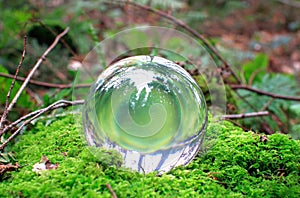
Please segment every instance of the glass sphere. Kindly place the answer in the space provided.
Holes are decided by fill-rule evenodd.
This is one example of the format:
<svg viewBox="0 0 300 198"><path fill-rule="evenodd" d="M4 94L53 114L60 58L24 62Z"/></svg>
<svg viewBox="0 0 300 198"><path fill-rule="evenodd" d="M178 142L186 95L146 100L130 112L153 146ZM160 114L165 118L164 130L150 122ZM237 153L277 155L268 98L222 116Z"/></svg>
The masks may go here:
<svg viewBox="0 0 300 198"><path fill-rule="evenodd" d="M123 59L113 64L101 73L91 88L86 101L83 112L83 120L85 136L89 145L117 150L123 157L125 166L137 171L146 173L154 171L165 172L179 165L185 165L190 162L197 153L203 139L207 120L207 109L203 94L201 90L193 78L182 68L173 62L163 58L154 56L135 56Z"/></svg>

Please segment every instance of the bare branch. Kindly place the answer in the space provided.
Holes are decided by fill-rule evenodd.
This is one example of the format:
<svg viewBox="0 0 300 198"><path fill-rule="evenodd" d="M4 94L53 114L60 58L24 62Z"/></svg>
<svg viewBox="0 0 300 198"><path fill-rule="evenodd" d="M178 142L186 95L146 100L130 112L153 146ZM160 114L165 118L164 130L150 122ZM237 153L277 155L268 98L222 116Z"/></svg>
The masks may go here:
<svg viewBox="0 0 300 198"><path fill-rule="evenodd" d="M37 110L25 115L26 116L24 116L13 122L7 126L1 131L0 132L0 136L6 132L11 129L15 126L24 121L38 114L42 109L38 110ZM81 104L85 103L84 102L83 100L75 100L77 101L73 101L74 105ZM53 105L57 105L55 104L62 101L58 101L54 103L49 106ZM64 99L63 101L65 101ZM55 109L54 107L53 109Z"/></svg>
<svg viewBox="0 0 300 198"><path fill-rule="evenodd" d="M15 163L15 165L10 164L4 165L0 164L0 176L4 173L8 171L12 171L21 167L19 165L18 163Z"/></svg>
<svg viewBox="0 0 300 198"><path fill-rule="evenodd" d="M84 88L89 87L92 85L90 84L79 84L74 86L73 84L58 84L50 83L34 80L29 80L29 82L27 83L34 85L41 86L49 88L68 89L66 88ZM8 74L0 73L0 77L10 78L14 78L14 76L10 74ZM25 81L26 78L17 76L19 77L16 77L16 80L21 81Z"/></svg>
<svg viewBox="0 0 300 198"><path fill-rule="evenodd" d="M43 22L44 21L38 20L38 22L39 24L50 32L51 32L52 35L56 37L57 35L58 34ZM70 51L73 56L77 56L76 52L75 52L65 40L65 39L62 38L61 41L64 46Z"/></svg>
<svg viewBox="0 0 300 198"><path fill-rule="evenodd" d="M117 195L116 194L109 183L106 183L106 186L109 190L112 195L113 198L117 198Z"/></svg>
<svg viewBox="0 0 300 198"><path fill-rule="evenodd" d="M269 112L267 111L263 111L259 112L254 112L242 114L238 114L224 115L221 116L222 119L238 119L247 118L254 117L265 116L269 115Z"/></svg>
<svg viewBox="0 0 300 198"><path fill-rule="evenodd" d="M46 57L51 50L56 46L60 39L62 37L69 31L69 27L67 27L64 31L57 36L54 41L49 47L42 55L38 60L36 64L35 64L33 68L28 75L20 88L10 104L9 105L7 109L10 111L14 105L16 103L22 92L25 88L35 72L41 64L46 58Z"/></svg>
<svg viewBox="0 0 300 198"><path fill-rule="evenodd" d="M241 89L248 90L252 92L254 92L260 95L264 95L272 97L272 98L281 99L287 100L300 101L300 97L292 96L288 96L280 95L268 92L253 88L249 86L245 85L233 85L233 84L229 86L233 89Z"/></svg>
<svg viewBox="0 0 300 198"><path fill-rule="evenodd" d="M195 30L182 21L174 17L173 16L162 11L151 8L151 7L139 4L132 1L112 1L109 3L113 3L115 2L120 3L124 3L129 4L133 6L147 11L152 12L175 23L176 24L189 32L194 36L201 40L207 49L211 51L213 53L210 55L213 55L217 57L222 63L224 65L224 69L230 72L235 79L240 85L241 83L241 82L239 78L232 69L228 62L217 52L217 51L209 42L204 36L200 34Z"/></svg>
<svg viewBox="0 0 300 198"><path fill-rule="evenodd" d="M5 121L8 114L10 110L8 107L9 103L9 101L12 90L14 87L16 80L17 77L20 69L25 57L26 50L27 38L25 34L24 38L23 43L24 41L23 48L23 52L21 58L21 59L18 65L14 76L9 90L6 97L6 101L3 114L0 121L0 132L3 127L3 122Z"/></svg>
<svg viewBox="0 0 300 198"><path fill-rule="evenodd" d="M84 102L84 100L66 101L68 100L60 100L42 109L40 109L29 114L25 116L24 116L13 123L15 125L22 122L22 121L26 119L28 120L24 121L18 129L8 138L1 144L0 149L1 151L8 143L8 142L12 140L15 136L19 134L19 133L24 127L25 126L38 117L46 112L56 109L61 108L65 108L65 107L77 105L85 103ZM30 119L27 119L28 117ZM11 126L10 124L9 126ZM1 137L1 133L0 135Z"/></svg>

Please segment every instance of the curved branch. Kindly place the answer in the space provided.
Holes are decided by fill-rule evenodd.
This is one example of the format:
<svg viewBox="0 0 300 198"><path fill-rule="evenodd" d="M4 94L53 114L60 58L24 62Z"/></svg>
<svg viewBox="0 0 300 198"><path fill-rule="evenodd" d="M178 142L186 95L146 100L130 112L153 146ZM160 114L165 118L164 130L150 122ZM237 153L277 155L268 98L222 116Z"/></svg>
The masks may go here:
<svg viewBox="0 0 300 198"><path fill-rule="evenodd" d="M272 93L264 91L254 88L251 87L246 85L236 85L232 84L229 86L233 89L242 89L257 93L257 94L261 95L265 95L270 97L278 99L291 100L296 101L300 101L300 97L292 96L286 96Z"/></svg>
<svg viewBox="0 0 300 198"><path fill-rule="evenodd" d="M25 126L38 117L46 112L59 108L64 108L70 106L79 105L84 103L84 100L66 101L68 100L60 100L42 109L40 109L29 114L24 116L13 123L15 124L19 123L24 120L24 118L25 116L27 120L22 123L20 127L7 138L0 146L0 150L2 150L15 136L19 134L19 133L24 127ZM6 128L1 132L0 136L1 138L1 134L3 134L6 130L7 132L7 128ZM27 115L30 115L30 118L28 118L29 116ZM9 126L11 126L10 124Z"/></svg>
<svg viewBox="0 0 300 198"><path fill-rule="evenodd" d="M57 44L62 37L69 31L69 27L67 27L63 32L58 35L57 36L53 42L42 55L38 60L31 71L30 72L23 83L18 91L12 101L7 108L8 112L9 111L13 108L14 105L17 101L23 91L27 85L29 81L35 72L39 67L41 64L46 58L46 57L49 53Z"/></svg>
<svg viewBox="0 0 300 198"><path fill-rule="evenodd" d="M213 56L214 55L221 61L225 68L224 69L229 71L238 83L241 84L241 81L232 69L230 65L227 62L217 51L209 42L204 36L200 34L182 21L174 17L173 16L162 11L151 8L151 7L139 4L132 1L112 1L108 3L114 3L114 2L118 3L129 4L135 7L140 8L147 11L152 12L175 23L176 24L186 30L194 36L202 41L205 47L212 52Z"/></svg>

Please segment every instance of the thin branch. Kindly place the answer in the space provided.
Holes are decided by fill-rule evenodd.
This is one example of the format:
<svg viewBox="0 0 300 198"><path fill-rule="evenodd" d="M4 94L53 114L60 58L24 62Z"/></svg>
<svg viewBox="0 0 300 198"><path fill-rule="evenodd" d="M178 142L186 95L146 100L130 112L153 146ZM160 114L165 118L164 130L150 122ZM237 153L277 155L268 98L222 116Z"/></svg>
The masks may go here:
<svg viewBox="0 0 300 198"><path fill-rule="evenodd" d="M38 60L36 64L35 64L33 68L28 75L20 88L10 104L9 103L8 110L9 111L10 111L14 105L16 103L22 92L25 88L35 72L41 64L46 58L46 57L51 50L56 46L60 39L62 37L69 31L69 27L67 27L63 32L58 35L57 36L54 41L49 47L42 55Z"/></svg>
<svg viewBox="0 0 300 198"><path fill-rule="evenodd" d="M40 110L37 110L32 112L28 114L27 114L15 121L8 125L1 131L0 132L0 137L9 130L13 128L13 127L26 120L27 119L28 119L33 116L34 116L40 112Z"/></svg>
<svg viewBox="0 0 300 198"><path fill-rule="evenodd" d="M296 101L300 101L300 97L292 96L286 96L272 93L264 91L254 88L251 87L246 85L235 85L231 84L230 87L233 89L242 89L257 93L257 94L261 95L265 95L270 97L278 99L291 100Z"/></svg>
<svg viewBox="0 0 300 198"><path fill-rule="evenodd" d="M238 83L241 84L241 81L232 69L230 65L227 62L217 51L209 42L204 36L200 34L182 21L162 11L151 8L151 7L139 4L132 1L113 1L109 3L112 3L117 2L122 3L126 3L138 8L154 13L173 22L184 29L191 33L194 36L201 40L207 49L209 49L212 53L214 55L222 62L225 67L224 69L229 71Z"/></svg>
<svg viewBox="0 0 300 198"><path fill-rule="evenodd" d="M58 35L53 29L48 26L42 21L38 19L39 20L37 20L39 24L50 32L51 32L52 35L56 37ZM77 56L77 54L70 46L65 40L65 39L62 38L61 41L64 46L70 51L73 56Z"/></svg>
<svg viewBox="0 0 300 198"><path fill-rule="evenodd" d="M269 115L269 112L267 111L263 111L259 112L254 112L242 114L238 114L224 115L220 117L223 119L238 119L247 118L254 117L265 116Z"/></svg>
<svg viewBox="0 0 300 198"><path fill-rule="evenodd" d="M62 89L73 88L73 85L74 87L75 88L84 88L89 87L92 85L90 84L79 84L75 86L73 84L58 84L50 83L34 80L29 80L29 82L27 83L34 85L41 86L49 88L55 88ZM8 74L0 73L0 77L10 78L14 78L14 76L10 74ZM21 81L25 81L26 78L17 76L19 77L16 77L16 80Z"/></svg>
<svg viewBox="0 0 300 198"><path fill-rule="evenodd" d="M117 195L116 194L109 183L106 183L106 186L109 190L112 195L113 198L117 198Z"/></svg>
<svg viewBox="0 0 300 198"><path fill-rule="evenodd" d="M20 69L24 60L26 52L26 50L27 38L25 34L24 38L23 43L24 41L23 48L23 52L21 58L21 59L18 65L14 76L9 90L6 97L6 101L4 109L4 112L1 118L0 123L0 131L3 127L3 123L5 120L10 110L8 107L9 103L9 101L12 90L14 87L16 80L17 77Z"/></svg>
<svg viewBox="0 0 300 198"><path fill-rule="evenodd" d="M276 98L270 98L266 104L264 104L264 105L260 110L260 111L264 111L268 109L268 108L275 99Z"/></svg>
<svg viewBox="0 0 300 198"><path fill-rule="evenodd" d="M231 119L230 122L234 124L234 125L243 129L243 131L248 132L246 131L251 131L249 130L251 129L247 128L241 124L237 121Z"/></svg>
<svg viewBox="0 0 300 198"><path fill-rule="evenodd" d="M85 103L84 102L84 100L66 101L68 100L60 100L42 109L40 109L27 115L23 117L14 122L15 123L19 123L26 119L24 117L26 117L26 118L27 120L23 122L19 128L8 138L1 144L0 149L1 151L8 143L8 142L12 140L15 136L19 134L19 133L24 127L25 126L38 117L46 112L56 109L61 108L65 108L65 107L77 105ZM29 117L31 118L27 119ZM29 115L31 116L28 116Z"/></svg>
<svg viewBox="0 0 300 198"><path fill-rule="evenodd" d="M252 104L247 100L246 96L244 96L240 94L238 93L240 92L235 92L239 98L241 98L248 106L249 104L249 106L253 111L258 112L263 110L260 110ZM256 121L258 122L262 122L266 125L265 126L269 128L269 124L267 124L267 119L266 121L265 117L259 117L261 118L255 117Z"/></svg>

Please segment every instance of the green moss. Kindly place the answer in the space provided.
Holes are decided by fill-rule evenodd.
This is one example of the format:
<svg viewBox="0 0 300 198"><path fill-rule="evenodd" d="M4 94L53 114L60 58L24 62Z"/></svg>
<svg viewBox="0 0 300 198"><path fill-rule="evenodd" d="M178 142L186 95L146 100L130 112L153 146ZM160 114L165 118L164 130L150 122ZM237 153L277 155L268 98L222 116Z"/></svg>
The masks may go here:
<svg viewBox="0 0 300 198"><path fill-rule="evenodd" d="M260 135L250 132L245 132L228 122L213 123L209 124L207 146L214 141L214 146L203 155L198 157L186 167L179 167L159 177L153 173L144 175L129 171L123 168L117 168L121 160L113 153L99 151L96 158L91 154L75 126L73 118L69 116L58 120L46 127L42 122L38 123L30 132L26 132L12 148L16 152L19 163L22 167L17 171L6 174L0 185L0 197L112 197L106 186L108 182L119 197L264 197L300 197L300 189L299 185L300 179L300 142L291 139L287 136L279 134L267 136L267 140L262 141ZM32 171L33 164L39 162L42 155L46 155L52 162L60 164L58 169L48 171L38 174ZM218 138L214 137L217 133Z"/></svg>

